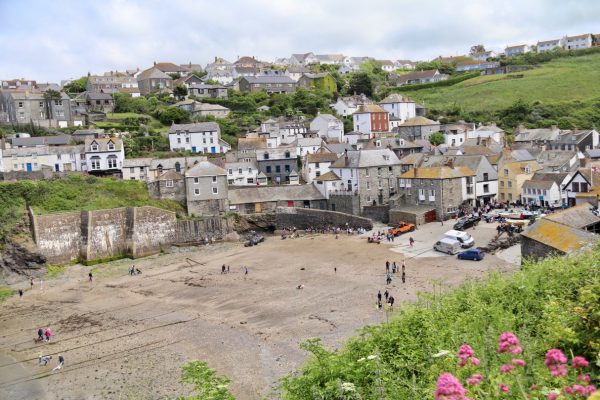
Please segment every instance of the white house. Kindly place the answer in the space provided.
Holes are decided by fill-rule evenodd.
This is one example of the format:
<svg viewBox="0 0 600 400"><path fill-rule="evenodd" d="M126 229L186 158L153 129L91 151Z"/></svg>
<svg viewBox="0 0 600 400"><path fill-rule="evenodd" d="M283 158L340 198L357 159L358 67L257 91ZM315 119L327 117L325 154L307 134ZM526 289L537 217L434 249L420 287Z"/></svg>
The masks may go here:
<svg viewBox="0 0 600 400"><path fill-rule="evenodd" d="M505 48L505 56L510 57L527 53L531 51L531 47L530 46L526 44L521 44L523 45L519 45L509 46Z"/></svg>
<svg viewBox="0 0 600 400"><path fill-rule="evenodd" d="M310 126L310 131L317 131L319 136L329 141L333 140L334 141L342 142L343 138L344 130L344 125L342 121L330 114L319 114L311 121Z"/></svg>
<svg viewBox="0 0 600 400"><path fill-rule="evenodd" d="M325 198L329 199L330 194L342 191L342 181L340 177L332 171L330 171L316 178L313 182L314 185Z"/></svg>
<svg viewBox="0 0 600 400"><path fill-rule="evenodd" d="M390 60L377 60L377 62L381 64L381 67L383 71L388 72L392 72L396 70L397 69L395 63Z"/></svg>
<svg viewBox="0 0 600 400"><path fill-rule="evenodd" d="M317 178L324 175L330 171L330 166L334 161L338 159L338 155L335 153L320 151L321 152L307 154L304 159L303 170L303 175L304 179L307 183L311 183Z"/></svg>
<svg viewBox="0 0 600 400"><path fill-rule="evenodd" d="M580 49L591 48L593 43L592 35L588 33L589 34L585 34L573 36L566 36L564 39L564 48L567 50Z"/></svg>
<svg viewBox="0 0 600 400"><path fill-rule="evenodd" d="M501 145L505 144L504 143L504 137L505 133L503 129L499 128L494 122L488 125L480 125L477 129L473 130L466 131L467 139L485 139L489 138Z"/></svg>
<svg viewBox="0 0 600 400"><path fill-rule="evenodd" d="M371 139L370 134L361 132L353 131L345 133L344 137L343 142L344 143L351 145L357 145L359 141L363 140L367 140Z"/></svg>
<svg viewBox="0 0 600 400"><path fill-rule="evenodd" d="M86 165L83 145L50 146L44 145L45 146L25 147L17 147L0 150L0 172L23 171L30 172L44 169L51 170L55 172L72 171L86 171Z"/></svg>
<svg viewBox="0 0 600 400"><path fill-rule="evenodd" d="M470 58L477 61L483 61L481 62L487 61L488 58L496 57L497 53L493 51L486 51L482 52L473 54L470 55Z"/></svg>
<svg viewBox="0 0 600 400"><path fill-rule="evenodd" d="M366 104L359 106L357 111L353 115L353 130L373 135L377 133L389 132L389 113L377 104Z"/></svg>
<svg viewBox="0 0 600 400"><path fill-rule="evenodd" d="M565 42L564 38L559 38L561 39L556 39L544 41L539 41L537 44L537 52L540 53L553 50L556 48L563 48L565 43L563 42Z"/></svg>
<svg viewBox="0 0 600 400"><path fill-rule="evenodd" d="M549 206L558 207L562 206L562 201L561 190L555 181L549 181L551 180L544 181L528 180L523 183L521 197L523 203L541 206Z"/></svg>
<svg viewBox="0 0 600 400"><path fill-rule="evenodd" d="M593 180L598 181L599 176L595 176L596 179L592 179L592 169L579 169L568 179L563 187L564 200L568 206L576 206L577 193L586 193L590 191L593 186Z"/></svg>
<svg viewBox="0 0 600 400"><path fill-rule="evenodd" d="M297 155L303 157L308 154L312 154L318 152L323 142L321 138L298 138L295 143L297 150Z"/></svg>
<svg viewBox="0 0 600 400"><path fill-rule="evenodd" d="M232 162L230 163L225 163L225 169L227 173L227 179L228 185L233 186L257 186L257 177L259 172L258 167L255 162Z"/></svg>
<svg viewBox="0 0 600 400"><path fill-rule="evenodd" d="M332 107L337 114L344 117L352 115L357 109L360 104L364 104L357 98L360 96L353 96L351 97L339 97L335 103L330 106Z"/></svg>
<svg viewBox="0 0 600 400"><path fill-rule="evenodd" d="M85 141L85 156L88 173L107 173L120 172L123 166L124 152L124 147L121 139L111 138L87 138Z"/></svg>
<svg viewBox="0 0 600 400"><path fill-rule="evenodd" d="M148 181L149 175L149 171L152 160L152 158L132 158L130 159L126 159L123 161L122 178L124 180L133 180Z"/></svg>
<svg viewBox="0 0 600 400"><path fill-rule="evenodd" d="M396 93L392 93L380 102L379 105L392 116L393 116L399 119L400 123L404 123L408 119L416 117L416 106L414 101L408 98Z"/></svg>
<svg viewBox="0 0 600 400"><path fill-rule="evenodd" d="M190 151L194 153L225 153L231 150L231 146L222 140L220 134L220 128L218 124L214 122L201 122L203 123L181 124L173 124L169 131L169 137L170 149L173 151L179 151L183 150Z"/></svg>

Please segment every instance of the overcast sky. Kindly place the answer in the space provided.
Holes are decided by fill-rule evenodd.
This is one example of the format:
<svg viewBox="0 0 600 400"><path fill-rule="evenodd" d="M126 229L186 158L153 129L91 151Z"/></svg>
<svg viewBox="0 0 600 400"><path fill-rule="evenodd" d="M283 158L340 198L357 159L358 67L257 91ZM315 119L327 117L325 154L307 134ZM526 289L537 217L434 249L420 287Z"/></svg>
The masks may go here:
<svg viewBox="0 0 600 400"><path fill-rule="evenodd" d="M204 65L218 55L234 62L238 56L248 55L269 61L301 52L328 53L341 53L352 56L371 56L380 59L429 59L441 55L467 54L471 45L482 43L488 49L501 50L507 45L529 43L581 33L600 33L600 0L510 0L494 1L454 0L123 0L0 0L0 79L23 78L57 82L63 79L118 69L151 67L153 61L170 61L178 64L192 62Z"/></svg>

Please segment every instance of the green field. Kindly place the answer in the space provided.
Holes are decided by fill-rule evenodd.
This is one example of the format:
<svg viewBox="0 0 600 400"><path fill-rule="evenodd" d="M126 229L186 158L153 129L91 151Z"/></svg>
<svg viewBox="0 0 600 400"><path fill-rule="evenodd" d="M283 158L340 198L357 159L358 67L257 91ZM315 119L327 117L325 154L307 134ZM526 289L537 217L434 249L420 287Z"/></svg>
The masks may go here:
<svg viewBox="0 0 600 400"><path fill-rule="evenodd" d="M594 54L580 57L562 58L543 64L538 68L522 72L505 75L482 76L464 81L453 86L427 89L407 92L406 95L432 109L446 109L456 106L460 107L466 111L486 111L503 109L509 106L519 99L532 103L538 101L544 104L556 104L578 100L587 101L600 98L600 54ZM522 79L513 77L517 75L523 75Z"/></svg>

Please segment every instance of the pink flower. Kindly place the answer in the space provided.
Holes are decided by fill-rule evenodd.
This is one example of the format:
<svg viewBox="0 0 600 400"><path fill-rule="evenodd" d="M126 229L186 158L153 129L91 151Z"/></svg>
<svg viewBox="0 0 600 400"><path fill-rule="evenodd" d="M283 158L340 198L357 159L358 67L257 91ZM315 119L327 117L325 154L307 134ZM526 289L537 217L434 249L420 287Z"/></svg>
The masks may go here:
<svg viewBox="0 0 600 400"><path fill-rule="evenodd" d="M572 386L574 392L583 396L585 396L587 392L585 387L581 385L576 384Z"/></svg>
<svg viewBox="0 0 600 400"><path fill-rule="evenodd" d="M549 393L547 397L547 400L557 400L558 398L558 394L554 393Z"/></svg>
<svg viewBox="0 0 600 400"><path fill-rule="evenodd" d="M579 356L577 356L572 359L572 366L574 369L585 368L589 366L589 362L583 357Z"/></svg>
<svg viewBox="0 0 600 400"><path fill-rule="evenodd" d="M438 379L435 394L435 400L468 400L465 396L467 392L458 380L452 374L448 373L443 373Z"/></svg>
<svg viewBox="0 0 600 400"><path fill-rule="evenodd" d="M470 360L470 361L472 365L476 366L480 365L480 360L478 358L472 357Z"/></svg>
<svg viewBox="0 0 600 400"><path fill-rule="evenodd" d="M588 383L591 382L591 378L590 375L587 375L581 374L577 376L577 380Z"/></svg>
<svg viewBox="0 0 600 400"><path fill-rule="evenodd" d="M596 392L596 387L592 385L588 385L586 388L587 394L590 395Z"/></svg>
<svg viewBox="0 0 600 400"><path fill-rule="evenodd" d="M509 364L505 364L500 367L500 372L502 373L506 373L510 372L513 368L513 366Z"/></svg>
<svg viewBox="0 0 600 400"><path fill-rule="evenodd" d="M500 390L505 393L508 393L510 390L509 386L505 384L500 384L499 387Z"/></svg>
<svg viewBox="0 0 600 400"><path fill-rule="evenodd" d="M558 349L550 349L546 354L544 363L548 368L552 376L566 376L567 372L565 364L567 363L567 359L565 355Z"/></svg>
<svg viewBox="0 0 600 400"><path fill-rule="evenodd" d="M518 354L522 353L522 349L520 346L519 340L517 338L513 333L509 332L505 332L500 335L499 342L498 353L502 353L509 352L513 354Z"/></svg>
<svg viewBox="0 0 600 400"><path fill-rule="evenodd" d="M459 348L458 357L462 359L467 359L473 356L474 354L474 350L468 344L464 344Z"/></svg>
<svg viewBox="0 0 600 400"><path fill-rule="evenodd" d="M511 361L513 365L518 366L525 366L526 364L526 362L524 360L520 359L512 359Z"/></svg>
<svg viewBox="0 0 600 400"><path fill-rule="evenodd" d="M466 383L471 386L473 386L479 384L483 378L484 377L480 374L474 374L467 378Z"/></svg>

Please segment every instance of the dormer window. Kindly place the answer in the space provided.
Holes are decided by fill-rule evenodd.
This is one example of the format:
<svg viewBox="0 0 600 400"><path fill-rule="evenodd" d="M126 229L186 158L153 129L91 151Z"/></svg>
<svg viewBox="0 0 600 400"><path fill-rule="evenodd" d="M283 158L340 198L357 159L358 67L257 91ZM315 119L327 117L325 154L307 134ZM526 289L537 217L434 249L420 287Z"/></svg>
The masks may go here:
<svg viewBox="0 0 600 400"><path fill-rule="evenodd" d="M291 152L287 151L285 153L285 158L290 158L290 153Z"/></svg>
<svg viewBox="0 0 600 400"><path fill-rule="evenodd" d="M108 150L115 150L115 146L113 142L109 141L107 146Z"/></svg>
<svg viewBox="0 0 600 400"><path fill-rule="evenodd" d="M98 151L99 149L99 147L97 143L95 142L94 141L91 145L91 151Z"/></svg>
<svg viewBox="0 0 600 400"><path fill-rule="evenodd" d="M269 158L269 153L267 152L265 152L263 156L264 161L265 160L268 160Z"/></svg>

